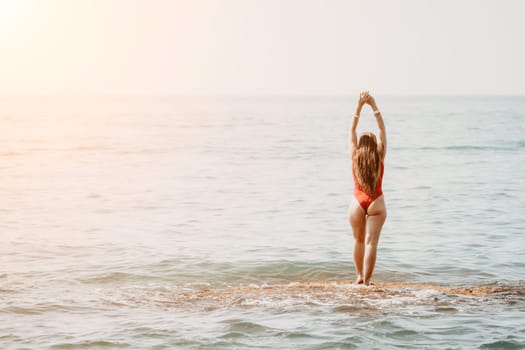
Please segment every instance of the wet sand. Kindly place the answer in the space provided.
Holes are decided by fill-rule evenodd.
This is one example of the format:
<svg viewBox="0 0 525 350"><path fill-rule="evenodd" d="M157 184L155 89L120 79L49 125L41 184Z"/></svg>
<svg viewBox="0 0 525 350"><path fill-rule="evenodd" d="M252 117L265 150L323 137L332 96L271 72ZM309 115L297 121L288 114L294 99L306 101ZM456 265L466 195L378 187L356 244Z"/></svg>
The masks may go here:
<svg viewBox="0 0 525 350"><path fill-rule="evenodd" d="M500 285L481 285L457 287L450 287L428 284L402 283L404 282L388 283L377 282L370 286L359 285L349 281L333 281L303 282L286 284L264 285L253 285L213 289L209 288L194 291L182 292L153 292L141 297L140 303L152 303L165 307L197 308L207 310L235 306L266 306L270 307L284 304L325 305L346 305L351 304L360 305L364 307L381 308L382 303L387 302L408 305L431 303L438 301L442 306L451 303L476 301L474 299L521 300L525 297L525 290L524 286Z"/></svg>

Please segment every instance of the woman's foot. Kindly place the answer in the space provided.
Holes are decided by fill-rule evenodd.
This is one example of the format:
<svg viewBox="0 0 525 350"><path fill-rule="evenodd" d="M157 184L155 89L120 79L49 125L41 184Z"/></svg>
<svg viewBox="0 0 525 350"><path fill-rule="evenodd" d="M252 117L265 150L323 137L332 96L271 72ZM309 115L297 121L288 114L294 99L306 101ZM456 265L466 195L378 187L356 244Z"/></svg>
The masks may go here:
<svg viewBox="0 0 525 350"><path fill-rule="evenodd" d="M360 276L358 276L355 282L357 284L363 284L364 282L363 278Z"/></svg>

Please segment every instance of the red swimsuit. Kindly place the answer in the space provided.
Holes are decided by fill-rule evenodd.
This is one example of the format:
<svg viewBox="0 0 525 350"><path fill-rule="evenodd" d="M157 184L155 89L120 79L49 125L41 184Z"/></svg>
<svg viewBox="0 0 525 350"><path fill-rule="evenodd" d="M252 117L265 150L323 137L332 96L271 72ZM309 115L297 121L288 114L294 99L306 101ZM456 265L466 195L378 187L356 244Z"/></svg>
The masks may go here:
<svg viewBox="0 0 525 350"><path fill-rule="evenodd" d="M354 191L354 195L358 201L361 207L364 209L365 213L367 213L367 211L372 202L383 194L382 189L382 183L384 172L384 164L385 163L381 162L381 170L379 178L377 181L376 187L374 192L371 197L370 194L364 191L360 184L359 184L354 172L353 171L354 185L355 183Z"/></svg>

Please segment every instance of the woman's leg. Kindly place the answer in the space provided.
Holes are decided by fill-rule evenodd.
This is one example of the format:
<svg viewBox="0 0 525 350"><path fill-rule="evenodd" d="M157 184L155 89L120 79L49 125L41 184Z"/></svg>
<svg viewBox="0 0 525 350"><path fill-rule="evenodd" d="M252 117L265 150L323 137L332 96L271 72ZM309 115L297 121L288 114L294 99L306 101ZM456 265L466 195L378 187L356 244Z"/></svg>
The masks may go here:
<svg viewBox="0 0 525 350"><path fill-rule="evenodd" d="M363 283L363 264L365 253L365 241L366 219L366 215L363 209L359 204L355 198L350 205L349 212L349 222L352 229L353 234L354 238L353 255L356 271L357 276L356 283Z"/></svg>
<svg viewBox="0 0 525 350"><path fill-rule="evenodd" d="M382 227L386 219L387 213L384 198L382 195L372 203L368 209L368 216L366 220L366 243L364 257L364 283L368 286L375 266L376 259L377 247Z"/></svg>

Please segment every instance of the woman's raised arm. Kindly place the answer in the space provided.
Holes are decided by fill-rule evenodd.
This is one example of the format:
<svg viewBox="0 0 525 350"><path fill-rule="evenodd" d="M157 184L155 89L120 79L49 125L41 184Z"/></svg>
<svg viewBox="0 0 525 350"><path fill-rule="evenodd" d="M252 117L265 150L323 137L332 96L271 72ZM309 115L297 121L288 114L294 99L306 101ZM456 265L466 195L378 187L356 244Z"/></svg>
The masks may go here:
<svg viewBox="0 0 525 350"><path fill-rule="evenodd" d="M376 119L379 131L378 150L384 160L386 154L387 144L386 131L384 122L381 113L378 108L374 98L370 94L365 102L371 106Z"/></svg>
<svg viewBox="0 0 525 350"><path fill-rule="evenodd" d="M356 108L349 134L349 148L350 158L352 157L353 151L357 146L357 127L359 120L360 114L363 106L366 102L369 96L367 91L365 92L361 92L359 98Z"/></svg>

